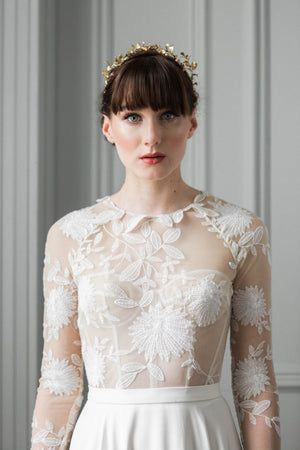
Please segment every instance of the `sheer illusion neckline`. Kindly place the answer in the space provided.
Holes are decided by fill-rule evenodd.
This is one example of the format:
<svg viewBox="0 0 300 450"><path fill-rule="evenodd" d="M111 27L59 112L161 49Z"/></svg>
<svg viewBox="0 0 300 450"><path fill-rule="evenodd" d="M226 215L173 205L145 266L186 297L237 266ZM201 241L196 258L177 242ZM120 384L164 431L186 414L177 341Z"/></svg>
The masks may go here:
<svg viewBox="0 0 300 450"><path fill-rule="evenodd" d="M196 195L191 202L187 205L183 207L173 211L167 213L155 214L146 213L140 212L133 212L129 210L125 209L122 208L116 205L111 198L111 196L107 196L102 199L98 199L96 200L97 202L104 201L106 205L115 210L134 217L140 217L138 216L147 217L154 217L171 216L176 215L179 213L187 211L193 207L196 204L203 200L207 195L207 193L203 191L199 191Z"/></svg>

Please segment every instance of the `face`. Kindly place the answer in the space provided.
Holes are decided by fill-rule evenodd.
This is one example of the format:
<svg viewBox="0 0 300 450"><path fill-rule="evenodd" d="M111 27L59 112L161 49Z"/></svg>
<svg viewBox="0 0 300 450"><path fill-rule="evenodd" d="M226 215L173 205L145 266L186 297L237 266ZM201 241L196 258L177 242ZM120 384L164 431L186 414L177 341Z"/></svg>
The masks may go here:
<svg viewBox="0 0 300 450"><path fill-rule="evenodd" d="M197 123L194 110L192 115L183 116L182 114L177 114L167 109L155 111L148 107L131 111L124 108L116 114L111 114L110 118L104 116L104 120L102 130L108 141L115 144L120 158L126 169L126 175L151 180L160 180L180 174L180 164L184 156L186 147L187 140L192 136L197 127Z"/></svg>

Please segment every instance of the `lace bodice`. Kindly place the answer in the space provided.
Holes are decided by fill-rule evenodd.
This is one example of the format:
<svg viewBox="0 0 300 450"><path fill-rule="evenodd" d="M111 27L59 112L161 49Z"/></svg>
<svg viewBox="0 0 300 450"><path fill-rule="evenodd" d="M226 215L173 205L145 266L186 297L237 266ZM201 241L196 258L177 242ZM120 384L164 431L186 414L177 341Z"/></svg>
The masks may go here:
<svg viewBox="0 0 300 450"><path fill-rule="evenodd" d="M276 437L279 432L279 424L276 385L272 362L270 308L270 268L268 235L264 223L251 212L205 193L198 194L190 205L173 213L154 216L130 213L115 206L109 197L97 200L97 204L66 214L50 228L46 241L44 267L44 348L40 381L34 414L32 449L63 449L67 447L82 400L82 375L84 362L89 387L125 389L204 385L219 382L228 330L231 329L232 374L233 390L238 415L244 437L249 427L264 427Z"/></svg>

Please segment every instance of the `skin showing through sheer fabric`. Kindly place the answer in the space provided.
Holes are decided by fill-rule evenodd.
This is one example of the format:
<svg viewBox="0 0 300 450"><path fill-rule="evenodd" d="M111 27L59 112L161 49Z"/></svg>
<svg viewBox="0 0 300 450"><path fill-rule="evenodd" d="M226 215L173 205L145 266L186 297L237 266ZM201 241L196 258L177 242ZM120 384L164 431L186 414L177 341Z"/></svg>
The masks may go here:
<svg viewBox="0 0 300 450"><path fill-rule="evenodd" d="M186 150L187 140L192 137L197 127L195 106L187 112L161 103L157 109L143 103L135 108L124 101L122 108L114 113L110 111L102 118L102 130L109 142L113 143L126 170L125 182L118 193L98 199L94 204L66 214L51 226L46 239L43 279L44 293L44 345L41 371L32 427L32 450L68 449L82 401L84 365L90 388L122 389L203 386L219 383L227 336L230 332L233 393L244 449L276 450L280 448L278 396L272 358L271 323L271 277L268 232L264 222L252 212L205 192L190 187L182 180L180 166Z"/></svg>

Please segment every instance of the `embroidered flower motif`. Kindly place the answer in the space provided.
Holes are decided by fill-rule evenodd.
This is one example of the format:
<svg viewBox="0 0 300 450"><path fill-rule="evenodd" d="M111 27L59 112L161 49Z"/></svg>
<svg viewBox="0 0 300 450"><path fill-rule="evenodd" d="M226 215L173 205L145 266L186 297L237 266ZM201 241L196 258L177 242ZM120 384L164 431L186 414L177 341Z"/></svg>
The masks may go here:
<svg viewBox="0 0 300 450"><path fill-rule="evenodd" d="M50 292L49 297L47 303L47 326L50 328L48 332L49 335L48 340L49 341L53 335L57 341L58 339L58 330L64 326L70 324L70 318L74 315L76 307L76 303L75 299L72 295L69 290L64 289L63 285L57 288L53 288Z"/></svg>
<svg viewBox="0 0 300 450"><path fill-rule="evenodd" d="M158 354L161 359L169 361L170 353L179 358L185 351L189 351L193 349L192 343L195 341L194 334L194 324L185 317L185 313L178 309L173 310L173 305L169 305L164 308L159 303L154 306L150 305L149 312L143 312L129 328L130 332L129 335L133 335L133 342L139 353L144 351L146 360L151 362Z"/></svg>
<svg viewBox="0 0 300 450"><path fill-rule="evenodd" d="M235 205L229 203L223 204L219 202L219 203L214 204L215 210L221 215L215 219L218 226L220 226L221 232L228 235L231 238L236 237L244 233L246 229L251 225L252 221L252 217L250 213L244 209Z"/></svg>
<svg viewBox="0 0 300 450"><path fill-rule="evenodd" d="M256 358L249 357L243 361L238 361L237 368L234 373L233 382L234 390L237 394L245 400L250 398L250 397L259 395L261 392L266 390L266 386L270 384L268 373L267 366L264 359L260 358L256 359Z"/></svg>
<svg viewBox="0 0 300 450"><path fill-rule="evenodd" d="M210 274L193 287L186 295L186 301L190 302L189 306L189 310L191 314L195 320L198 326L206 326L216 321L221 305L221 301L223 294L219 287L213 280L215 274Z"/></svg>
<svg viewBox="0 0 300 450"><path fill-rule="evenodd" d="M79 281L78 286L78 302L80 310L85 314L88 324L90 324L90 315L94 313L96 310L95 289L88 276L82 276Z"/></svg>
<svg viewBox="0 0 300 450"><path fill-rule="evenodd" d="M66 215L59 221L61 230L67 237L71 236L74 240L81 241L87 237L94 229L97 222L97 218L96 214L92 212L90 207L83 208L72 212Z"/></svg>
<svg viewBox="0 0 300 450"><path fill-rule="evenodd" d="M264 298L264 293L262 287L260 290L257 285L256 287L250 286L251 287L246 286L245 290L238 290L234 292L233 299L233 313L237 321L241 321L242 325L246 326L249 325L258 327L258 331L261 335L263 326L269 329L267 322L263 320L266 314L266 301Z"/></svg>
<svg viewBox="0 0 300 450"><path fill-rule="evenodd" d="M76 367L72 365L69 365L66 359L61 360L53 358L51 352L47 358L48 362L43 368L43 374L44 388L49 389L50 393L54 393L56 395L70 395L79 387L81 380L78 374Z"/></svg>

